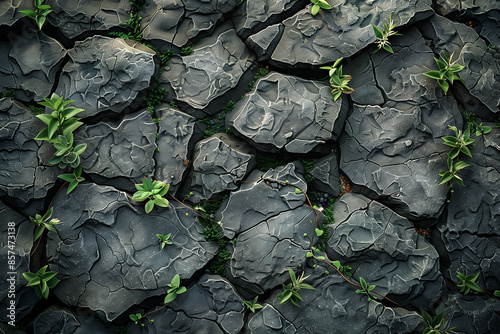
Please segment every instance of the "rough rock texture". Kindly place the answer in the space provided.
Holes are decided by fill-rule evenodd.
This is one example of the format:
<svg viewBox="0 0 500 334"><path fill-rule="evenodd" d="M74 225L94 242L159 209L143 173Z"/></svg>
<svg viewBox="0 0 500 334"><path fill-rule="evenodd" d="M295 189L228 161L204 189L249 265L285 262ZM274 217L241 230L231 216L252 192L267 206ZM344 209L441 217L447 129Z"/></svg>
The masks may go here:
<svg viewBox="0 0 500 334"><path fill-rule="evenodd" d="M456 331L469 334L488 334L497 332L500 325L500 304L491 300L485 296L480 295L476 296L471 293L466 296L458 293L449 295L447 299L438 306L437 312L441 312L445 308L445 319L450 321L450 327L456 326Z"/></svg>
<svg viewBox="0 0 500 334"><path fill-rule="evenodd" d="M57 305L53 305L37 315L30 325L33 334L52 334L56 333L73 334L98 333L113 333L117 327L110 324L103 323L92 314L86 314L84 310L82 315L77 309L76 313L66 307L62 307Z"/></svg>
<svg viewBox="0 0 500 334"><path fill-rule="evenodd" d="M338 166L338 155L334 152L317 160L313 168L310 173L314 178L313 185L316 190L330 194L334 196L338 196L340 192L340 186L341 182L340 177Z"/></svg>
<svg viewBox="0 0 500 334"><path fill-rule="evenodd" d="M378 202L372 201L361 195L350 193L344 195L334 204L333 213L335 218L330 239L328 240L326 252L331 260L339 260L342 264L350 265L357 276L363 277L368 283L376 285L377 291L389 297L403 307L410 305L416 309L428 307L438 300L444 286L444 281L441 276L438 253L422 236L418 235L409 221Z"/></svg>
<svg viewBox="0 0 500 334"><path fill-rule="evenodd" d="M60 194L53 203L55 215L66 224L58 226L58 235L49 235L47 250L47 257L52 270L58 271L61 281L54 290L57 297L67 305L83 307L88 307L96 312L101 317L111 322L132 305L141 302L148 297L165 294L166 286L177 273L183 279L189 279L193 273L208 262L214 255L218 245L205 241L200 224L190 214L189 210L172 201L167 209L155 209L148 215L144 215L143 203L133 206L125 193L117 191L113 188L84 183L79 185L70 195ZM171 233L172 244L162 251L157 237L158 233L164 235Z"/></svg>
<svg viewBox="0 0 500 334"><path fill-rule="evenodd" d="M256 161L255 150L243 142L233 138L224 133L220 133L203 140L196 144L193 155L193 167L189 175L185 184L182 197L191 193L189 200L195 203L206 200L215 198L217 194L227 190L237 190L239 182L252 170L256 167Z"/></svg>
<svg viewBox="0 0 500 334"><path fill-rule="evenodd" d="M304 8L309 2L306 0L286 0L282 1L266 0L257 2L255 1L245 1L240 4L232 16L232 20L235 26L238 35L245 39L251 34L257 32L270 25L281 21L292 13Z"/></svg>
<svg viewBox="0 0 500 334"><path fill-rule="evenodd" d="M458 1L452 0L437 0L436 2L438 6L438 10L441 15L446 15L454 11L465 10L471 9L475 12L476 11L484 12L496 9L498 9L498 4L495 3L488 0L462 0Z"/></svg>
<svg viewBox="0 0 500 334"><path fill-rule="evenodd" d="M225 279L219 276L213 275L203 275L197 283L192 286L187 287L187 291L179 296L167 307L167 311L163 314L159 313L151 316L154 320L154 323L147 324L145 328L132 324L128 326L128 333L132 334L137 333L207 333L238 334L244 326L245 307L242 300L237 294L231 284Z"/></svg>
<svg viewBox="0 0 500 334"><path fill-rule="evenodd" d="M60 29L68 38L73 38L83 33L87 33L93 31L98 31L107 30L111 28L117 27L130 19L130 2L127 0L88 0L84 1L74 0L51 0L46 3L50 4L53 11L48 17L49 22Z"/></svg>
<svg viewBox="0 0 500 334"><path fill-rule="evenodd" d="M435 46L434 50L438 55L442 50L446 50L449 54L454 53L454 60L458 59L458 63L466 67L458 74L464 81L464 85L468 88L470 94L476 97L494 113L500 113L500 97L498 93L500 90L500 61L494 50L489 50L486 44L473 29L468 27L463 24L453 22L445 18L436 15L425 24L422 29L424 36L432 39ZM433 65L432 69L437 69L437 65Z"/></svg>
<svg viewBox="0 0 500 334"><path fill-rule="evenodd" d="M82 167L86 174L90 175L92 179L98 179L103 183L110 184L123 190L135 192L134 183L142 183L143 177L149 177L153 174L154 164L153 156L156 149L155 140L155 135L157 128L147 110L128 115L118 122L110 123L101 123L79 129L75 137L75 144L82 143L87 143L86 151L81 155L82 161Z"/></svg>
<svg viewBox="0 0 500 334"><path fill-rule="evenodd" d="M17 36L11 41L0 42L0 81L2 87L10 87L16 89L16 98L25 101L33 100L40 101L49 95L55 82L56 74L61 68L63 59L66 55L67 51L58 41L37 30L27 29L21 35Z"/></svg>
<svg viewBox="0 0 500 334"><path fill-rule="evenodd" d="M183 179L184 173L188 167L191 153L195 143L201 136L199 126L195 122L195 118L177 110L167 105L162 105L154 109L160 116L157 144L158 149L154 154L154 159L156 163L154 177L158 180L163 180L170 184L170 193L175 193Z"/></svg>
<svg viewBox="0 0 500 334"><path fill-rule="evenodd" d="M8 25L10 26L25 15L19 12L19 10L34 10L34 6L32 1L10 0L0 1L0 25Z"/></svg>
<svg viewBox="0 0 500 334"><path fill-rule="evenodd" d="M276 294L283 292L282 288L278 288L266 301L267 305L262 303L264 307L260 312L250 315L246 328L249 333L285 333L310 334L331 333L333 328L337 328L349 333L415 333L418 328L422 318L415 312L410 312L401 308L389 308L384 306L376 301L368 302L366 296L355 293L356 288L346 282L336 274L324 275L325 268L319 265L314 269L306 268L305 275L312 275L305 281L313 286L317 290L301 290L300 294L303 299L300 309L291 303L280 305Z"/></svg>
<svg viewBox="0 0 500 334"><path fill-rule="evenodd" d="M282 149L287 152L296 153L306 153L329 140L336 140L342 129L348 108L345 98L333 102L330 88L324 84L274 72L257 81L255 88L235 109L226 119L226 123L235 132L258 149L274 153Z"/></svg>
<svg viewBox="0 0 500 334"><path fill-rule="evenodd" d="M0 99L0 164L1 168L0 177L0 196L9 196L18 201L25 203L33 199L41 199L45 197L48 191L55 183L58 171L57 167L49 167L45 165L52 155L49 144L34 140L39 131L43 129L45 124L34 117L29 109L25 108L22 104L9 98Z"/></svg>
<svg viewBox="0 0 500 334"><path fill-rule="evenodd" d="M245 42L250 49L256 54L259 62L267 62L269 58L268 52L275 49L279 41L281 36L284 29L283 24L274 24L248 37Z"/></svg>
<svg viewBox="0 0 500 334"><path fill-rule="evenodd" d="M192 107L186 111L196 117L201 115L212 114L220 111L227 102L227 93L239 97L244 91L237 86L246 72L251 73L250 69L255 58L236 34L235 30L225 26L217 30L215 35L193 50L191 54L181 57L174 57L170 60L169 65L161 77L162 81L167 82L171 87L177 100ZM224 102L219 98L226 94ZM236 92L230 92L236 88Z"/></svg>
<svg viewBox="0 0 500 334"><path fill-rule="evenodd" d="M95 36L76 43L75 47L68 52L71 60L64 66L56 92L67 99L76 100L74 105L86 110L78 115L84 117L93 116L103 111L110 110L118 114L132 103L140 91L149 87L150 81L155 71L154 52L141 44L134 44L131 40L126 41L120 38L112 38L101 36Z"/></svg>
<svg viewBox="0 0 500 334"><path fill-rule="evenodd" d="M392 16L395 22L402 25L412 21L423 19L432 15L431 5L433 1L427 0L421 1L413 0L401 2L397 2L390 0L371 1L367 2L358 0L343 0L330 10L321 10L316 16L312 16L309 7L282 22L284 28L280 39L275 48L270 49L266 52L271 65L281 67L287 66L308 68L312 65L322 65L332 63L339 58L351 56L375 41L375 36L370 23L380 27L389 20L389 13L393 12Z"/></svg>
<svg viewBox="0 0 500 334"><path fill-rule="evenodd" d="M169 43L179 47L185 46L189 42L196 38L200 33L212 31L222 16L232 10L236 5L239 0L207 0L203 1L195 0L152 0L146 4L145 8L140 12L143 18L141 26L144 39L155 41L162 44Z"/></svg>
<svg viewBox="0 0 500 334"><path fill-rule="evenodd" d="M453 280L457 281L456 273L471 274L481 272L477 282L482 288L490 290L500 289L500 195L498 191L500 187L500 129L494 127L492 131L483 138L477 138L472 149L473 158L462 159L473 165L462 170L459 175L465 180L465 187L454 187L455 191L451 197L446 216L438 225L439 234L432 236L442 257L448 260L449 266L445 267L445 274Z"/></svg>
<svg viewBox="0 0 500 334"><path fill-rule="evenodd" d="M0 244L1 254L0 258L1 262L0 268L4 278L1 282L0 287L0 306L4 311L0 316L0 321L6 323L14 320L18 322L27 314L31 311L39 299L31 287L26 287L27 281L23 278L22 273L30 271L30 252L33 245L34 224L28 219L15 212L0 201L0 215L2 218L2 223L0 226ZM12 308L11 301L15 301L15 308L14 317L9 316L13 313L8 308Z"/></svg>

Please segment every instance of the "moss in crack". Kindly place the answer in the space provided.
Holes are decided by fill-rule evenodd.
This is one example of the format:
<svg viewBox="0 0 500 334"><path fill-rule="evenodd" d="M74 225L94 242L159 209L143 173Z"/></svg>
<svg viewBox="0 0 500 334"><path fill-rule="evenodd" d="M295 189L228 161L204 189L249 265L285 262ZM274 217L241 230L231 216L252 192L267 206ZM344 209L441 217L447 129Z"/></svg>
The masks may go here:
<svg viewBox="0 0 500 334"><path fill-rule="evenodd" d="M255 73L255 77L254 75L255 80L251 81L249 84L249 90L251 91L255 90L256 81L269 73L268 67L264 68L260 68L259 71L260 72Z"/></svg>
<svg viewBox="0 0 500 334"><path fill-rule="evenodd" d="M207 138L217 133L224 132L228 133L228 129L223 130L225 125L224 120L227 114L231 112L235 107L235 101L230 100L222 110L222 111L212 116L205 117L199 121L208 125L207 129L204 131L203 138Z"/></svg>
<svg viewBox="0 0 500 334"><path fill-rule="evenodd" d="M142 10L146 3L146 0L133 0L130 2L131 6L130 13L130 17L128 21L126 21L123 25L125 32L110 32L109 35L115 37L126 39L130 39L139 42L141 42L142 37L141 24L142 17L138 14Z"/></svg>
<svg viewBox="0 0 500 334"><path fill-rule="evenodd" d="M314 167L315 162L316 164L317 159L311 158L307 159L301 159L302 164L303 163L305 170L305 179L307 183L314 181L314 176L310 174L310 173Z"/></svg>
<svg viewBox="0 0 500 334"><path fill-rule="evenodd" d="M272 168L275 168L284 164L284 162L277 157L276 154L267 153L263 152L259 152L256 157L257 159L257 168L262 171L265 172Z"/></svg>
<svg viewBox="0 0 500 334"><path fill-rule="evenodd" d="M155 107L163 102L168 93L169 92L165 89L160 87L157 87L157 88L150 90L147 95L144 99L144 101L142 105L143 107L147 107L149 113L152 115L154 114Z"/></svg>
<svg viewBox="0 0 500 334"><path fill-rule="evenodd" d="M1 97L4 98L9 98L14 97L15 93L15 90L12 88L5 88L5 90L2 94Z"/></svg>

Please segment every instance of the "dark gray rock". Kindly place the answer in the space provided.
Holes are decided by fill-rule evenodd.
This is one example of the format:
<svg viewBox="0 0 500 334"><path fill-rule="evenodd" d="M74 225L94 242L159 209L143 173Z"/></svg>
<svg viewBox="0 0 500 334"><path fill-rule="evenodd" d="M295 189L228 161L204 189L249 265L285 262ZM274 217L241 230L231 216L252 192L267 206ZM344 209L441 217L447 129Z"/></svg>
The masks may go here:
<svg viewBox="0 0 500 334"><path fill-rule="evenodd" d="M53 25L59 28L67 38L74 38L87 32L104 31L119 26L130 19L130 2L127 0L89 0L85 1L73 0L51 0L46 4L50 4L53 12L48 15L48 21Z"/></svg>
<svg viewBox="0 0 500 334"><path fill-rule="evenodd" d="M187 179L182 194L182 198L189 194L189 200L195 203L210 199L215 199L219 193L229 190L237 190L239 182L249 174L256 166L256 151L244 142L235 139L224 133L218 133L196 144L193 155L193 167Z"/></svg>
<svg viewBox="0 0 500 334"><path fill-rule="evenodd" d="M95 311L101 318L112 321L133 305L141 302L148 297L165 294L166 286L177 273L183 279L188 279L214 256L218 245L205 241L202 232L203 228L190 213L191 211L172 201L168 208L155 209L148 215L144 214L143 203L132 205L126 194L111 188L85 183L80 185L68 195L61 193L54 200L54 215L66 223L59 226L57 235L49 235L47 246L47 258L52 270L58 271L61 281L54 290L55 295L66 305L87 307ZM156 234L165 235L171 233L172 244L162 250Z"/></svg>
<svg viewBox="0 0 500 334"><path fill-rule="evenodd" d="M310 173L313 177L314 175L313 187L319 191L327 193L334 196L338 196L340 192L340 185L341 183L337 160L338 158L337 154L334 152L330 154L317 160L313 168Z"/></svg>
<svg viewBox="0 0 500 334"><path fill-rule="evenodd" d="M142 18L141 25L144 39L155 41L162 44L168 43L180 47L185 46L188 42L193 40L202 32L207 33L213 31L216 25L221 19L223 15L234 9L239 0L207 0L203 1L195 0L170 0L167 2L160 0L154 0L147 3L141 13Z"/></svg>
<svg viewBox="0 0 500 334"><path fill-rule="evenodd" d="M151 79L155 72L154 52L141 44L119 38L112 38L101 36L95 36L76 43L75 47L68 52L71 60L64 66L56 92L57 94L76 101L74 105L86 110L78 115L84 117L93 116L101 112L109 110L118 114L127 107L132 105L139 92L149 87Z"/></svg>
<svg viewBox="0 0 500 334"><path fill-rule="evenodd" d="M314 286L317 290L301 290L300 294L303 299L300 309L291 303L280 305L277 295L283 291L280 287L266 300L267 304L261 303L265 307L257 313L250 315L246 328L249 333L285 333L310 334L331 333L334 328L350 333L415 333L421 322L421 317L415 312L411 312L401 308L392 308L386 307L376 301L368 302L366 296L355 293L356 288L346 282L336 274L324 275L325 268L319 265L314 269L306 268L305 275L312 275L304 281Z"/></svg>
<svg viewBox="0 0 500 334"><path fill-rule="evenodd" d="M449 14L455 11L465 11L471 9L474 11L485 12L493 10L498 9L498 5L494 2L486 0L462 0L458 2L453 0L437 0L437 10L440 14L444 16Z"/></svg>
<svg viewBox="0 0 500 334"><path fill-rule="evenodd" d="M81 314L77 311L76 313L66 307L62 307L57 305L53 305L46 309L35 317L35 318L30 324L33 334L54 334L58 333L65 334L103 333L113 333L117 327L113 325L104 323L93 315Z"/></svg>
<svg viewBox="0 0 500 334"><path fill-rule="evenodd" d="M274 24L248 37L245 42L250 49L257 55L259 62L267 62L270 58L269 50L274 50L276 47L282 34L284 28L282 24Z"/></svg>
<svg viewBox="0 0 500 334"><path fill-rule="evenodd" d="M168 66L161 76L162 81L169 84L175 95L175 99L186 105L186 112L196 117L200 117L220 112L228 100L228 96L233 96L236 101L247 88L238 84L245 75L252 75L252 63L255 57L240 39L234 30L225 25L216 31L214 35L195 48L191 54L182 57L176 56L171 59ZM224 102L220 101L224 96Z"/></svg>
<svg viewBox="0 0 500 334"><path fill-rule="evenodd" d="M2 87L10 87L16 89L16 98L25 101L35 100L36 101L42 101L44 97L48 97L53 88L56 78L56 74L61 68L63 59L68 52L59 42L40 31L31 29L27 29L20 35L15 37L12 41L6 42L0 42L0 80Z"/></svg>
<svg viewBox="0 0 500 334"><path fill-rule="evenodd" d="M389 13L392 12L394 21L402 25L411 21L420 20L432 15L432 1L428 0L422 1L411 0L402 3L389 0L370 2L355 0L345 0L340 3L336 3L332 10L321 10L316 16L312 16L308 7L282 22L284 28L279 42L275 48L268 50L271 65L281 67L299 67L308 68L312 66L330 64L339 58L352 56L375 41L375 36L370 23L380 27L389 20Z"/></svg>
<svg viewBox="0 0 500 334"><path fill-rule="evenodd" d="M500 196L498 189L500 189L500 131L499 127L493 127L493 131L481 138L477 138L472 149L473 158L462 159L473 165L460 171L460 176L464 179L465 187L454 187L454 192L451 197L445 218L437 225L439 233L432 236L441 255L446 261L447 265L444 269L445 275L457 282L457 271L466 274L474 274L480 272L477 282L484 289L491 290L500 289L500 212L499 208Z"/></svg>
<svg viewBox="0 0 500 334"><path fill-rule="evenodd" d="M188 167L191 153L196 141L201 138L200 129L194 117L173 108L168 105L162 105L154 109L159 113L160 119L157 142L158 149L154 154L154 159L156 163L154 175L156 180L163 180L170 184L170 191L174 195L183 179L184 174Z"/></svg>
<svg viewBox="0 0 500 334"><path fill-rule="evenodd" d="M0 321L7 323L11 322L18 324L33 308L39 300L32 287L26 287L27 282L21 274L30 271L30 254L33 242L34 225L30 220L20 215L0 201L0 215L3 221L1 225L0 232L1 262L0 267L4 278L1 282L0 287L0 307L4 310L0 316ZM14 308L10 303L15 302Z"/></svg>
<svg viewBox="0 0 500 334"><path fill-rule="evenodd" d="M144 327L132 324L128 326L128 333L209 333L236 334L240 332L244 324L245 307L242 300L228 281L220 276L212 275L203 275L197 283L192 286L188 286L186 292L178 296L167 308L167 312L160 312L150 315L154 322L148 324Z"/></svg>
<svg viewBox="0 0 500 334"><path fill-rule="evenodd" d="M16 21L26 16L18 11L20 10L34 10L34 6L32 1L7 0L0 2L0 25L6 25L10 26L16 22Z"/></svg>
<svg viewBox="0 0 500 334"><path fill-rule="evenodd" d="M332 100L331 89L326 84L274 72L257 81L255 88L243 101L236 105L235 110L227 116L226 123L236 133L260 150L274 153L282 149L292 153L306 153L329 140L336 140L343 127L348 108L346 99Z"/></svg>
<svg viewBox="0 0 500 334"><path fill-rule="evenodd" d="M362 277L371 284L376 285L378 292L391 298L403 307L410 305L416 309L428 307L438 300L444 287L444 281L441 276L438 253L422 236L418 235L409 221L378 202L372 201L361 195L349 193L344 195L334 204L333 211L335 222L332 227L332 233L327 245L326 251L330 259L339 260L342 264L351 266L356 275Z"/></svg>
<svg viewBox="0 0 500 334"><path fill-rule="evenodd" d="M425 37L432 39L434 46L434 52L438 54L445 49L449 54L454 53L454 60L458 59L458 63L466 66L462 71L457 74L464 80L464 84L473 96L479 99L492 113L496 113L500 112L500 97L498 93L500 90L500 59L496 56L494 51L488 49L486 44L473 29L463 24L453 22L443 17L435 15L426 24L422 26L422 32ZM429 69L437 69L437 64Z"/></svg>
<svg viewBox="0 0 500 334"><path fill-rule="evenodd" d="M150 177L153 173L155 163L153 157L156 150L155 135L157 128L147 110L138 113L127 115L120 121L112 123L100 123L95 125L82 127L77 132L75 138L75 144L82 143L87 143L86 151L81 155L83 171L92 179L99 180L103 178L108 182L98 182L109 184L123 190L135 191L134 183L142 183L143 177Z"/></svg>
<svg viewBox="0 0 500 334"><path fill-rule="evenodd" d="M45 127L44 123L35 118L28 108L10 98L0 99L0 164L1 168L0 179L0 196L9 196L17 201L25 204L34 199L43 199L54 184L57 178L58 168L45 165L53 154L49 143L34 140L39 131Z"/></svg>

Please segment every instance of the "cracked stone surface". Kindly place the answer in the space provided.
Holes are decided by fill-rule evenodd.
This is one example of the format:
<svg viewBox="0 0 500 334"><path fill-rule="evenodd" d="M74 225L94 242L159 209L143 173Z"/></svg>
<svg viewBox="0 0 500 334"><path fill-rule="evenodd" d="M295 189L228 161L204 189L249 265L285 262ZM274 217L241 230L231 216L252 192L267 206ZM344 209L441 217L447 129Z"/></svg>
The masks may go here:
<svg viewBox="0 0 500 334"><path fill-rule="evenodd" d="M0 201L0 215L3 221L0 230L0 247L2 251L0 257L1 263L0 268L4 274L0 286L0 306L4 311L0 316L0 321L6 323L16 319L20 319L30 312L39 300L34 291L31 287L26 287L27 281L23 278L22 273L30 271L30 252L33 245L33 241L34 225L29 219L22 216L10 208ZM12 313L7 308L12 308L11 301L15 301L15 315L14 319L8 316Z"/></svg>
<svg viewBox="0 0 500 334"><path fill-rule="evenodd" d="M176 56L171 59L168 67L160 78L170 85L177 101L187 104L190 109L186 111L196 117L220 112L227 102L227 94L239 98L248 87L237 87L244 74L253 76L251 69L255 58L237 35L235 29L229 29L226 25L217 30L216 34L205 41L194 49L191 54L182 57ZM221 101L222 96L226 99Z"/></svg>
<svg viewBox="0 0 500 334"><path fill-rule="evenodd" d="M226 119L226 124L241 137L260 150L275 153L280 150L292 153L306 153L329 140L336 140L342 129L348 108L345 98L332 101L331 90L328 85L314 81L273 72L257 81L255 88L243 101L236 105L235 109Z"/></svg>
<svg viewBox="0 0 500 334"><path fill-rule="evenodd" d="M8 196L17 201L23 206L31 200L44 198L56 181L58 171L57 167L50 167L46 165L52 154L49 144L34 140L39 131L44 127L44 123L35 118L29 109L20 103L8 98L2 98L0 102L0 164L1 168L0 177L0 196Z"/></svg>
<svg viewBox="0 0 500 334"><path fill-rule="evenodd" d="M59 83L55 93L77 102L73 105L86 110L78 115L83 118L96 115L101 112L109 110L115 113L119 113L129 106L132 108L132 103L136 98L139 92L149 87L151 78L155 72L154 52L145 46L118 38L113 38L101 36L95 36L76 43L75 47L68 52L71 59L63 68Z"/></svg>
<svg viewBox="0 0 500 334"><path fill-rule="evenodd" d="M491 290L500 289L500 195L498 191L500 187L500 129L494 127L492 131L483 138L477 138L471 151L473 158L462 159L472 165L462 170L460 175L465 181L465 187L456 187L451 197L446 216L437 226L439 231L433 238L442 257L449 260L449 267L445 267L445 272L447 276L456 281L456 273L471 274L481 272L477 281L479 285L485 289ZM492 126L491 122L486 124Z"/></svg>
<svg viewBox="0 0 500 334"><path fill-rule="evenodd" d="M43 101L43 97L49 96L56 79L56 73L60 70L62 63L67 51L58 41L37 30L27 29L13 40L0 42L0 80L2 87L10 87L16 89L16 98L23 101Z"/></svg>
<svg viewBox="0 0 500 334"><path fill-rule="evenodd" d="M188 42L193 40L201 33L206 33L212 31L223 16L235 8L238 0L207 0L203 1L195 0L153 0L148 2L141 12L143 18L141 26L143 33L143 39L150 40L164 44L167 42L178 47L185 46Z"/></svg>
<svg viewBox="0 0 500 334"><path fill-rule="evenodd" d="M219 198L218 194L226 190L237 190L239 182L248 175L248 173L256 167L256 151L244 142L235 139L224 133L220 133L212 136L197 143L194 149L193 158L193 167L182 191L183 197L193 192L189 198L191 202L196 203L210 199Z"/></svg>
<svg viewBox="0 0 500 334"><path fill-rule="evenodd" d="M202 138L199 127L195 121L195 118L171 107L168 105L162 105L154 109L161 116L159 126L157 144L158 150L154 153L155 167L154 177L158 180L164 180L170 184L170 192L175 193L183 180L184 174L188 167L189 163L188 159L197 140Z"/></svg>
<svg viewBox="0 0 500 334"><path fill-rule="evenodd" d="M143 203L133 205L125 193L118 191L111 187L85 183L80 185L68 195L60 193L53 203L54 213L64 224L58 226L57 235L49 235L47 247L47 258L52 270L58 271L61 281L54 289L55 295L67 305L89 308L108 321L114 320L134 304L140 303L146 298L165 294L165 287L177 273L183 279L189 279L194 272L205 265L214 255L217 248L216 244L205 241L202 232L202 227L190 214L189 210L172 201L168 208L156 208L148 215L144 215ZM171 233L172 244L162 251L156 233L164 235Z"/></svg>
<svg viewBox="0 0 500 334"><path fill-rule="evenodd" d="M231 284L225 279L216 275L208 275L204 274L197 283L189 287L186 292L180 295L166 308L166 312L152 315L154 322L142 327L132 324L127 327L129 333L187 333L207 333L238 334L243 327L246 307L244 306L243 301L238 295Z"/></svg>
<svg viewBox="0 0 500 334"><path fill-rule="evenodd" d="M102 31L117 27L124 23L130 19L130 2L127 0L89 0L85 1L73 0L50 0L50 4L53 11L48 17L49 22L60 29L67 38L74 38L84 33Z"/></svg>
<svg viewBox="0 0 500 334"><path fill-rule="evenodd" d="M309 8L303 9L293 16L283 21L283 32L275 48L268 50L271 65L281 67L301 67L308 68L312 65L329 65L339 58L351 56L375 41L375 36L370 23L380 27L389 20L389 13L393 12L392 17L395 22L403 25L411 21L420 20L432 15L431 5L433 1L427 0L421 1L413 0L402 2L398 2L390 0L371 1L367 2L358 0L344 0L330 10L321 10L316 16L312 16Z"/></svg>
<svg viewBox="0 0 500 334"><path fill-rule="evenodd" d="M314 178L313 184L314 188L321 192L325 192L334 196L338 196L340 192L340 183L341 183L338 165L338 155L334 152L317 160L313 168L310 173Z"/></svg>
<svg viewBox="0 0 500 334"><path fill-rule="evenodd" d="M420 329L421 318L419 314L400 308L394 308L386 307L376 301L368 302L366 296L355 293L356 288L346 282L339 276L335 274L324 275L325 268L319 265L314 269L306 268L305 276L312 275L305 281L313 286L317 290L301 290L300 294L303 299L300 309L291 303L280 305L277 294L283 292L282 288L276 289L270 297L265 300L267 304L261 303L264 307L259 313L250 315L246 328L249 333L285 333L310 334L331 333L332 328L340 328L351 333L413 333Z"/></svg>
<svg viewBox="0 0 500 334"><path fill-rule="evenodd" d="M444 281L441 275L438 252L423 237L417 234L410 222L387 207L358 194L349 193L344 195L334 204L333 211L335 222L332 227L332 233L327 245L326 253L331 260L339 260L342 264L351 266L356 274L377 287L377 291L395 301L403 307L411 306L416 309L425 308L435 303L439 298L444 287Z"/></svg>
<svg viewBox="0 0 500 334"><path fill-rule="evenodd" d="M23 17L26 16L18 11L21 10L34 10L33 2L28 1L14 0L8 0L0 2L0 25L6 25L10 26Z"/></svg>
<svg viewBox="0 0 500 334"><path fill-rule="evenodd" d="M498 5L493 2L486 0L462 0L458 1L450 0L437 0L436 2L439 7L438 8L439 13L443 16L449 14L454 11L465 10L471 9L474 11L486 12L491 10L498 9Z"/></svg>
<svg viewBox="0 0 500 334"><path fill-rule="evenodd" d="M87 143L87 148L81 156L83 170L94 179L99 179L102 183L109 184L121 189L135 192L134 183L142 183L143 177L150 177L153 173L155 163L153 157L156 149L155 136L157 128L147 110L128 115L118 122L108 123L103 122L90 126L84 126L75 133L75 144L82 143Z"/></svg>
<svg viewBox="0 0 500 334"><path fill-rule="evenodd" d="M30 327L34 334L45 334L62 333L73 334L96 333L113 333L118 327L104 323L90 314L85 314L86 312L77 309L77 313L69 308L56 305L53 305L43 311L30 323Z"/></svg>
<svg viewBox="0 0 500 334"><path fill-rule="evenodd" d="M500 90L500 60L494 51L489 49L483 39L472 29L463 24L453 22L443 17L436 15L427 22L422 29L424 36L433 40L435 46L434 51L438 55L442 50L446 50L449 54L454 53L454 59L458 59L458 63L466 67L458 74L464 81L465 87L469 90L470 94L476 97L494 113L500 113L500 97L498 93ZM432 69L436 69L438 65L434 65Z"/></svg>

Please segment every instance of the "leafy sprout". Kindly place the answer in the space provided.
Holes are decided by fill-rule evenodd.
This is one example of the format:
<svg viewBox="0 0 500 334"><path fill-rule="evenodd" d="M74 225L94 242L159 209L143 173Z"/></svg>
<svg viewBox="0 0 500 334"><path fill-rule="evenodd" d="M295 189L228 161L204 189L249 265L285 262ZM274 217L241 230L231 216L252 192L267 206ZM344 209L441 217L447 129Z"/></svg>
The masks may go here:
<svg viewBox="0 0 500 334"><path fill-rule="evenodd" d="M449 324L445 319L445 310L441 311L434 319L426 312L422 310L422 317L425 327L425 328L422 334L453 334L457 333L453 330L457 327L448 328Z"/></svg>
<svg viewBox="0 0 500 334"><path fill-rule="evenodd" d="M481 293L484 292L479 286L476 282L476 281L479 276L480 272L479 272L475 274L465 275L459 272L457 272L457 277L458 277L460 281L456 286L460 288L460 292L463 292L465 296L466 295L471 291L475 294Z"/></svg>
<svg viewBox="0 0 500 334"><path fill-rule="evenodd" d="M376 37L377 49L373 53L378 52L381 48L393 54L394 52L388 40L389 36L401 36L403 35L393 30L399 24L394 24L392 17L392 11L389 17L389 23L385 23L383 29L380 28L372 24L373 29Z"/></svg>
<svg viewBox="0 0 500 334"><path fill-rule="evenodd" d="M300 295L299 291L302 289L308 289L315 290L315 288L308 284L303 281L309 277L309 276L304 277L304 272L298 279L292 269L288 267L289 274L291 279L291 283L287 284L288 285L283 284L283 293L279 294L278 297L280 300L280 304L285 304L291 301L295 306L300 307L300 301L304 301L303 300Z"/></svg>
<svg viewBox="0 0 500 334"><path fill-rule="evenodd" d="M168 207L169 203L168 199L162 198L167 194L170 185L163 182L157 180L153 181L148 178L143 179L143 184L136 184L135 186L138 191L133 194L132 200L140 202L148 200L145 206L146 213L151 212L155 205L162 207Z"/></svg>
<svg viewBox="0 0 500 334"><path fill-rule="evenodd" d="M374 285L370 285L361 277L360 276L360 281L361 289L357 289L356 292L356 293L365 294L368 296L368 301L370 301L373 299L377 299L377 298L373 293L372 291L374 290L376 286Z"/></svg>
<svg viewBox="0 0 500 334"><path fill-rule="evenodd" d="M159 239L161 243L161 249L164 249L165 245L172 244L172 241L169 240L171 233L164 235L156 234Z"/></svg>
<svg viewBox="0 0 500 334"><path fill-rule="evenodd" d="M257 295L253 300L254 301L244 301L244 303L249 310L253 313L255 313L255 310L263 308L263 306L257 303L258 297Z"/></svg>
<svg viewBox="0 0 500 334"><path fill-rule="evenodd" d="M46 16L51 12L52 12L51 7L50 5L43 5L41 4L45 1L43 0L34 0L35 10L36 11L26 10L21 10L19 11L35 21L36 22L39 29L41 31L42 27L46 20Z"/></svg>
<svg viewBox="0 0 500 334"><path fill-rule="evenodd" d="M27 286L31 286L34 287L36 295L40 298L44 298L47 299L49 294L49 290L57 285L61 281L55 277L58 273L57 272L47 271L48 265L47 265L39 269L37 273L27 272L23 273L23 277L28 281Z"/></svg>
<svg viewBox="0 0 500 334"><path fill-rule="evenodd" d="M431 78L436 79L439 85L442 89L445 95L446 95L449 88L449 84L453 84L455 80L464 81L456 74L465 68L465 66L456 63L458 59L454 62L452 62L453 52L450 57L447 52L443 50L440 54L440 58L438 59L434 57L434 59L437 64L439 69L438 71L434 70L423 73L425 75Z"/></svg>
<svg viewBox="0 0 500 334"><path fill-rule="evenodd" d="M355 91L348 86L350 81L353 78L349 75L344 75L342 71L342 65L338 66L343 59L344 58L339 58L331 67L329 66L319 67L322 69L329 70L330 81L330 85L332 89L331 94L332 92L333 100L335 101L340 97L342 93L346 94L350 94Z"/></svg>
<svg viewBox="0 0 500 334"><path fill-rule="evenodd" d="M34 233L34 241L35 241L42 235L45 230L46 229L50 231L56 231L54 227L54 225L62 224L59 219L51 219L49 222L49 218L52 216L53 210L52 206L43 216L43 218L40 214L36 214L35 217L29 217L32 222L37 226Z"/></svg>
<svg viewBox="0 0 500 334"><path fill-rule="evenodd" d="M332 9L331 5L326 1L324 0L310 0L313 5L311 8L311 13L314 17L319 12L320 8L323 9Z"/></svg>

